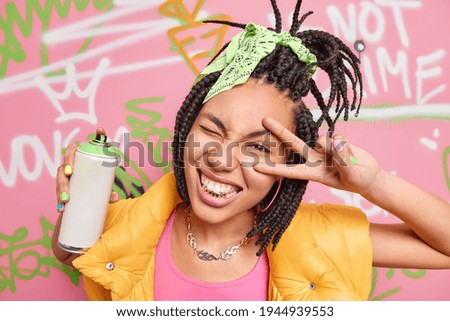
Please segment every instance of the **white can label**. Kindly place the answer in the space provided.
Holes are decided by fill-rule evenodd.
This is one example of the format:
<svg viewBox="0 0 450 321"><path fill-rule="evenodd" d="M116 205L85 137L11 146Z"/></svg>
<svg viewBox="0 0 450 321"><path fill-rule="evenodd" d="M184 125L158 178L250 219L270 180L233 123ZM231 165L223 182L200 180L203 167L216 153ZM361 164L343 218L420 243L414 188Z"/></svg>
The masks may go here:
<svg viewBox="0 0 450 321"><path fill-rule="evenodd" d="M66 250L79 253L93 246L99 239L103 231L106 215L115 175L115 171L117 159L110 157L106 157L96 156L77 151L75 155L74 166L74 171L70 179L69 191L70 199L65 205L59 236L59 244Z"/></svg>

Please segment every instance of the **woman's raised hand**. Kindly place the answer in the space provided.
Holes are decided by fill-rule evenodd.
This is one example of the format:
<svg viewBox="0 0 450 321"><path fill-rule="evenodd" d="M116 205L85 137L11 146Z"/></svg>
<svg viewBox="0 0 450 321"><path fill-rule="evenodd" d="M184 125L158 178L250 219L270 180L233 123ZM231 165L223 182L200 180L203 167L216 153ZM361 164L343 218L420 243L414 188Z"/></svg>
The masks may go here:
<svg viewBox="0 0 450 321"><path fill-rule="evenodd" d="M58 169L56 179L57 210L58 212L63 213L65 204L69 201L70 197L69 185L70 177L74 169L74 161L75 153L78 146L73 143L68 146L64 155L64 162ZM110 202L112 203L116 202L120 199L116 192L111 192ZM96 129L96 134L106 135L105 131L102 127Z"/></svg>
<svg viewBox="0 0 450 321"><path fill-rule="evenodd" d="M320 136L317 141L315 148L311 148L304 142L283 126L272 118L264 118L263 123L264 127L277 137L285 144L287 148L300 155L307 161L303 164L273 164L269 165L261 163L254 166L256 171L276 176L315 181L334 188L355 192L363 195L369 192L376 184L380 184L383 178L384 172L377 162L369 153L362 149L349 144L342 135L334 135L332 138L324 136Z"/></svg>

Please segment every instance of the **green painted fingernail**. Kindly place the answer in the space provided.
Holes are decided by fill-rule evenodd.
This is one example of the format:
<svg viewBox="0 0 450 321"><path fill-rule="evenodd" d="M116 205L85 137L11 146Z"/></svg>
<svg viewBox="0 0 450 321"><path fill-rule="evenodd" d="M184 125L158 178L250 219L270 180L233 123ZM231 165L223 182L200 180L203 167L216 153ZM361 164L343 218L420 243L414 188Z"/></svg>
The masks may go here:
<svg viewBox="0 0 450 321"><path fill-rule="evenodd" d="M352 155L351 154L350 159L351 163L354 165L358 164L357 158Z"/></svg>
<svg viewBox="0 0 450 321"><path fill-rule="evenodd" d="M67 192L66 193L65 191L61 193L61 198L60 196L61 201L65 202L68 201L69 198Z"/></svg>

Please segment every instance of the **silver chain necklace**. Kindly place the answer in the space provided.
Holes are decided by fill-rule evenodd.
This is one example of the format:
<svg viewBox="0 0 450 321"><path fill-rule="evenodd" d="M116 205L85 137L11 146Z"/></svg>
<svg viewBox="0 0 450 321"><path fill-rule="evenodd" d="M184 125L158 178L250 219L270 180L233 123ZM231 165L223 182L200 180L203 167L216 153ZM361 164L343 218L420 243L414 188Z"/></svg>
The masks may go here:
<svg viewBox="0 0 450 321"><path fill-rule="evenodd" d="M186 240L189 245L200 260L208 261L227 260L231 258L236 252L239 248L244 246L248 244L253 237L250 238L244 237L239 244L231 247L226 250L221 252L219 256L216 256L207 252L203 250L197 250L197 243L194 235L191 229L191 221L190 212L191 206L187 206L184 211L185 215L185 220L187 231Z"/></svg>

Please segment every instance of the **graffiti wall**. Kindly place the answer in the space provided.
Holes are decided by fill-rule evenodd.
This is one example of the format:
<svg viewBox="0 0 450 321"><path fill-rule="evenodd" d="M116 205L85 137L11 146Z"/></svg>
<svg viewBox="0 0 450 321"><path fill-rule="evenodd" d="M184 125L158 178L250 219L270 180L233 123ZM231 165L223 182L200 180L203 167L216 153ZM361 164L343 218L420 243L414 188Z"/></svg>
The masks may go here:
<svg viewBox="0 0 450 321"><path fill-rule="evenodd" d="M237 32L230 27L199 23L200 19L211 18L274 25L274 19L269 1L153 0L28 0L24 1L2 1L0 5L0 137L0 300L86 300L79 273L58 263L52 255L50 241L57 216L54 179L65 148L72 141L84 142L97 126L103 126L111 139L121 144L124 161L117 173L114 189L124 198L138 196L170 169L169 147L176 112L198 73L225 42ZM360 50L365 88L363 104L359 117L338 124L337 131L344 134L355 144L363 146L376 156L384 168L450 201L450 91L447 85L450 81L450 43L444 39L450 27L450 14L444 1L434 0L387 1L389 0L305 1L302 12L315 11L301 27L327 30L338 35L350 46ZM379 269L373 271L372 300L450 300L450 271ZM312 202L332 202L361 207L373 222L397 222L393 216L356 195L311 184L305 200ZM289 26L295 0L279 1L285 29ZM327 92L325 77L319 73L315 76L323 92ZM133 142L148 144L151 148L142 154ZM310 105L316 116L316 110L311 100Z"/></svg>

